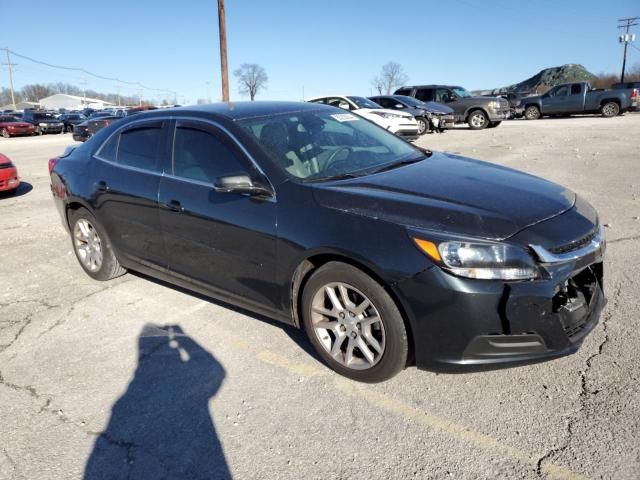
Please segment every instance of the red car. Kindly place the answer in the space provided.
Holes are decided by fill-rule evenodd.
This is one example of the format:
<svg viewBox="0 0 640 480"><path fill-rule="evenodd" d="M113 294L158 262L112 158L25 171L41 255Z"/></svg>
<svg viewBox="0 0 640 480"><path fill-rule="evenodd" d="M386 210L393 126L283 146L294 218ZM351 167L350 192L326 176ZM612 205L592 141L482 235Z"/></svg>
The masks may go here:
<svg viewBox="0 0 640 480"><path fill-rule="evenodd" d="M14 164L9 158L2 154L0 154L0 192L6 192L15 193L20 183L17 170Z"/></svg>
<svg viewBox="0 0 640 480"><path fill-rule="evenodd" d="M10 115L0 116L0 133L4 138L8 138L12 136L23 135L34 135L36 132L36 127L30 123L21 121Z"/></svg>

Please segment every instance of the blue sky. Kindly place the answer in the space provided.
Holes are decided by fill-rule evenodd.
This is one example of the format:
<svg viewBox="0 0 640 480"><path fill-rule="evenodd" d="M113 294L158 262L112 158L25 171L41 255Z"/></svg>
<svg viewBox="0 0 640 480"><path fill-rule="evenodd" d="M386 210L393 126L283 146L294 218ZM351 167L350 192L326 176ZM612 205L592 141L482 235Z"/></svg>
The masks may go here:
<svg viewBox="0 0 640 480"><path fill-rule="evenodd" d="M241 100L232 71L243 63L257 63L265 68L269 77L268 88L257 99L296 100L307 97L329 93L371 94L371 80L390 59L403 65L411 83L456 83L471 89L498 87L521 81L545 67L579 62L592 72L620 72L622 52L616 27L618 18L640 15L639 0L530 0L430 0L403 2L376 0L226 0L231 99ZM32 0L27 2L5 1L0 14L0 46L49 63L82 67L93 72L164 89L176 90L181 103L195 102L196 98L220 99L217 0L150 1L140 0L69 3ZM78 84L81 77L76 73L51 69L16 58L15 87L29 83L63 81ZM115 83L88 78L88 89L116 92ZM630 48L629 64L640 63L640 51ZM0 72L0 87L9 85L5 67ZM135 87L123 87L123 93L135 94ZM145 97L162 97L156 92L145 92Z"/></svg>

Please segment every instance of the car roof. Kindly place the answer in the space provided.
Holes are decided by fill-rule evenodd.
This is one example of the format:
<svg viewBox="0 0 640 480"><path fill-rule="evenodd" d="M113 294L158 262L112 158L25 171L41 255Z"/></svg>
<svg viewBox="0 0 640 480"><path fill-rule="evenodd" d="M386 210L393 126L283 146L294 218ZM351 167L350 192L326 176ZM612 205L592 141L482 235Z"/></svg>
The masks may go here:
<svg viewBox="0 0 640 480"><path fill-rule="evenodd" d="M395 90L418 88L443 88L441 87L448 88L463 88L458 85L435 84L434 84L429 84L431 85L424 85L402 86Z"/></svg>
<svg viewBox="0 0 640 480"><path fill-rule="evenodd" d="M247 118L251 118L306 111L312 111L324 108L333 110L334 107L319 104L303 102L269 101L244 101L242 102L215 103L213 104L199 105L152 110L146 112L142 112L129 118L148 118L152 118L158 116L170 116L173 114L210 114L223 117L232 120L238 120Z"/></svg>

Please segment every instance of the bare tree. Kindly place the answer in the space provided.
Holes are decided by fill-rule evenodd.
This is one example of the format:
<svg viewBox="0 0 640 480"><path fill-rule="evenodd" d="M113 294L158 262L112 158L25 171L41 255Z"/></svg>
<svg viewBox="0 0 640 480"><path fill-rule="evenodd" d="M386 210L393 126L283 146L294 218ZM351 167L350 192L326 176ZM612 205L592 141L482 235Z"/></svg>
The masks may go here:
<svg viewBox="0 0 640 480"><path fill-rule="evenodd" d="M399 64L390 60L382 67L380 75L377 76L372 79L372 85L377 90L379 95L386 94L392 94L396 89L404 84L408 81L408 77L405 73L403 67Z"/></svg>
<svg viewBox="0 0 640 480"><path fill-rule="evenodd" d="M239 84L239 93L243 95L249 95L251 101L253 101L260 90L265 89L268 78L265 69L256 64L243 64L242 66L234 71L234 75L237 79Z"/></svg>
<svg viewBox="0 0 640 480"><path fill-rule="evenodd" d="M31 101L38 101L43 98L47 97L53 94L54 92L52 89L45 85L41 84L31 84L23 87L21 91L22 95L26 100Z"/></svg>

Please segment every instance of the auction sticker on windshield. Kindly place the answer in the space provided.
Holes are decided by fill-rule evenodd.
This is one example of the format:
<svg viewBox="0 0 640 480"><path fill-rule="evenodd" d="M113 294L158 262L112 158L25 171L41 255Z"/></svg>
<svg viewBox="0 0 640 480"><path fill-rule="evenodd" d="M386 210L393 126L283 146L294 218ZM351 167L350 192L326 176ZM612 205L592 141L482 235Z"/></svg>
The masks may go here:
<svg viewBox="0 0 640 480"><path fill-rule="evenodd" d="M342 122L355 121L359 119L354 115L349 113L346 113L342 114L332 114L331 117L340 122Z"/></svg>

